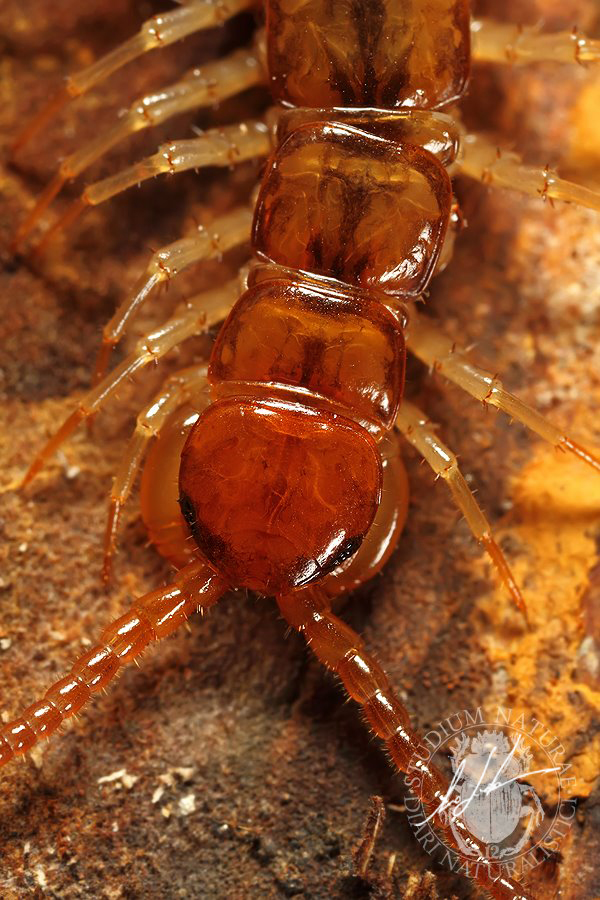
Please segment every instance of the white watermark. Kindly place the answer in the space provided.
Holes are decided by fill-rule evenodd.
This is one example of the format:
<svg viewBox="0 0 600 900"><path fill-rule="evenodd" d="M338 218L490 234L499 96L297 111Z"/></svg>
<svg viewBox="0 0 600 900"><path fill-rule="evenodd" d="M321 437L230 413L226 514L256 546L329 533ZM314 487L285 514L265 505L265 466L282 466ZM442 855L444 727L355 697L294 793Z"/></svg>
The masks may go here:
<svg viewBox="0 0 600 900"><path fill-rule="evenodd" d="M419 842L427 852L453 871L473 874L484 855L497 871L497 876L523 877L545 859L557 852L573 821L576 811L575 782L570 763L565 763L565 749L558 739L536 718L500 706L488 711L481 707L474 710L463 710L446 718L424 736L422 751L411 758L405 780L412 793L405 803L409 820ZM448 789L426 810L420 800L422 785L430 767L451 771ZM552 797L552 811L545 812L536 789L541 783Z"/></svg>

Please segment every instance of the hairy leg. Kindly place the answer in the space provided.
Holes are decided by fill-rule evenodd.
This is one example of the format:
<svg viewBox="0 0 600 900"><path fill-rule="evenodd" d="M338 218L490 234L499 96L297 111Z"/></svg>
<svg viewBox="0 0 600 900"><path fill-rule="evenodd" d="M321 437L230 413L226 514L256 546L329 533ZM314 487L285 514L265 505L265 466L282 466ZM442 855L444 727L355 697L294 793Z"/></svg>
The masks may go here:
<svg viewBox="0 0 600 900"><path fill-rule="evenodd" d="M517 153L499 149L495 143L487 137L476 134L467 134L462 139L460 153L453 170L481 182L512 190L547 201L571 202L600 212L600 192L561 178L547 166L533 166L524 164Z"/></svg>
<svg viewBox="0 0 600 900"><path fill-rule="evenodd" d="M407 338L407 345L410 351L432 369L439 372L452 382L485 405L495 406L559 449L571 453L600 472L600 459L574 441L533 408L524 403L513 394L505 390L498 377L470 362L465 352L458 347L424 316L419 314L411 307Z"/></svg>
<svg viewBox="0 0 600 900"><path fill-rule="evenodd" d="M525 603L504 556L492 535L491 527L463 476L461 472L455 455L438 437L433 426L424 413L408 401L403 400L396 421L396 426L421 455L439 478L443 478L451 491L454 501L464 516L474 537L483 544L501 578L519 609L526 614Z"/></svg>
<svg viewBox="0 0 600 900"><path fill-rule="evenodd" d="M190 308L180 315L175 316L155 332L139 340L135 351L113 370L109 376L85 394L74 411L64 422L32 462L23 480L23 486L29 483L58 448L72 433L80 423L97 413L115 393L123 382L150 363L164 356L167 352L190 336L201 333L211 324L221 319L237 297L239 291L237 279L213 291L199 295Z"/></svg>
<svg viewBox="0 0 600 900"><path fill-rule="evenodd" d="M474 19L471 24L472 56L473 60L518 65L547 61L551 62L587 64L600 61L600 41L591 39L580 33L576 27L569 31L562 31L551 33L544 33L536 26L527 26L501 23L485 19Z"/></svg>
<svg viewBox="0 0 600 900"><path fill-rule="evenodd" d="M65 85L48 103L17 137L12 147L13 156L29 142L71 99L82 95L126 64L154 49L165 47L195 32L217 26L253 4L253 0L188 0L181 8L158 14L143 23L137 34L104 56L76 74L67 77Z"/></svg>
<svg viewBox="0 0 600 900"><path fill-rule="evenodd" d="M199 412L209 403L209 397L207 387L207 365L201 364L175 373L167 379L160 392L137 417L135 429L124 453L111 490L104 546L103 579L105 583L109 583L112 576L112 558L115 552L121 512L130 494L140 469L149 444L158 435L168 419L176 409L187 401L193 401L194 408ZM157 485L157 490L165 488Z"/></svg>
<svg viewBox="0 0 600 900"><path fill-rule="evenodd" d="M33 209L18 228L11 245L13 251L17 250L28 235L44 211L60 191L66 182L80 174L120 141L137 132L164 122L181 113L217 103L261 83L265 77L257 50L244 48L236 51L225 58L208 63L201 68L195 69L184 78L172 85L136 100L114 126L99 135L69 156L62 162L57 173L41 195Z"/></svg>
<svg viewBox="0 0 600 900"><path fill-rule="evenodd" d="M123 667L137 659L151 642L156 642L171 634L197 610L213 605L227 588L226 583L212 571L204 561L195 561L178 572L172 584L147 594L136 601L128 612L104 629L98 644L77 659L68 674L50 687L42 700L27 708L19 718L9 722L0 728L0 768L15 757L27 752L39 741L50 736L66 719L79 711L91 698L92 694L107 686Z"/></svg>
<svg viewBox="0 0 600 900"><path fill-rule="evenodd" d="M457 846L448 822L441 817L448 786L441 772L428 762L429 753L411 726L408 712L394 691L384 671L366 650L360 636L329 610L329 602L324 593L317 588L299 591L276 599L281 613L289 624L304 635L311 649L323 664L339 676L349 696L360 705L371 730L382 739L395 766L402 773L412 772L416 777L411 779L413 787L439 831L443 832L444 839L453 846ZM530 896L518 883L496 869L493 861L486 858L485 848L467 829L461 818L454 817L454 827L460 830L462 839L473 850L477 865L472 873L475 880L495 897L504 900L527 900Z"/></svg>
<svg viewBox="0 0 600 900"><path fill-rule="evenodd" d="M93 376L93 384L97 384L104 376L107 370L111 352L124 335L132 318L160 284L168 282L191 264L213 259L218 259L227 251L250 240L252 213L249 208L241 207L213 221L208 228L200 225L190 237L183 238L155 252L149 262L145 272L138 281L133 296L124 300L103 329L103 337Z"/></svg>
<svg viewBox="0 0 600 900"><path fill-rule="evenodd" d="M172 175L192 169L198 170L210 166L232 166L253 158L264 158L270 153L272 141L270 131L263 121L249 121L208 130L196 138L171 142L161 145L156 153L117 173L87 187L82 194L47 231L38 249L41 251L56 233L67 228L90 206L96 206L140 183L161 174Z"/></svg>

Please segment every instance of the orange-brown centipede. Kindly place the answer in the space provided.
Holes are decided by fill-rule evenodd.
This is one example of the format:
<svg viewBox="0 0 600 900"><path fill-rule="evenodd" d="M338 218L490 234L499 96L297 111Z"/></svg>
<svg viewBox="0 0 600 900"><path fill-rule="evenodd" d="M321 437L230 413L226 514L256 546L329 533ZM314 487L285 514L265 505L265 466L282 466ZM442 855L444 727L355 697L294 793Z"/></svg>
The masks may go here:
<svg viewBox="0 0 600 900"><path fill-rule="evenodd" d="M345 123L343 121L343 116L340 112L337 118L334 119L334 122L337 123L340 118L342 119L342 124L340 125L336 124L336 131L338 138L340 134L344 137L349 139L358 140L358 136L356 132L361 130L356 128L358 122L350 120L349 125L347 119ZM451 356L448 356L448 360L445 360L444 353L436 353L435 356L430 359L427 358L425 351L424 352L424 356L427 361L431 363L436 362L438 368L441 368L442 373L452 375L453 373L452 366L457 358L457 354L453 352ZM207 246L212 246L215 252L219 252L226 249L226 246L223 246L222 235L220 235L218 240L214 238L214 234L211 234L209 229L209 231L203 239ZM548 175L548 173L544 173L541 188L539 184L534 185L536 191L540 190L544 195L549 193L552 188L551 180ZM300 132L306 135L315 135L315 129L319 127L315 125L309 121L307 123L306 121L301 125ZM339 280L346 283L351 280L349 270L342 268L341 269L337 268L335 269L335 273ZM494 383L488 383L488 391L495 391L495 394L491 393L490 394L486 393L479 398L483 400L488 400L494 397L499 396L499 390ZM213 554L213 562L216 557L215 554L221 552L223 548L222 542L223 538L221 538L221 544L215 544L213 538L211 538L213 550L209 552ZM324 609L320 608L315 611L315 614L321 617L320 619L315 619L315 621L325 621L333 624L335 620L331 617L328 619L326 615L323 619L323 610ZM267 592L269 588L269 584L266 582L257 583L259 582L251 582L248 586L261 588ZM281 255L273 254L275 258L275 262L280 264L282 263L285 265L290 266L290 261L287 257L285 258L281 258ZM563 443L567 449L571 448L572 449L578 450L578 447L569 440L562 439ZM145 631L142 634L143 628L140 632L139 638L140 646L145 643L148 636ZM165 270L165 264L163 259L159 257L157 260L157 265L163 273ZM367 457L361 464L361 468L363 469L363 474L366 474L369 465ZM416 317L414 311L410 310L409 313L409 318L412 322L414 328L414 323L419 321ZM423 326L424 328L424 332L425 337L423 339L426 348L428 345L427 336L427 326ZM280 269L277 276L281 282L282 276L285 281L286 273L282 273ZM205 530L205 535L202 539L206 544L206 529L209 526L204 522L203 527ZM104 653L102 658L105 660L112 659L109 653ZM288 139L291 140L294 136L294 134L298 135L298 129L294 130ZM351 458L356 459L356 454L352 453L348 458L348 465ZM520 409L514 406L511 408L513 412L519 413ZM149 352L151 356L155 354L155 350L151 347ZM354 544L347 549L348 554L352 549L353 551L355 546ZM376 136L378 140L383 141L388 139L379 137L376 132ZM112 633L107 637L107 640L112 641L114 636L113 637ZM259 273L257 276L253 275L252 278L257 278L259 277L264 278L264 276ZM346 550L346 546L344 543L341 548L345 554ZM359 120L358 125L363 127L365 123ZM227 220L232 227L238 224L234 221L232 226L231 224L231 220ZM270 256L272 251L265 251L265 255ZM129 371L126 364L123 370L125 372ZM207 543L204 549L208 552L209 545ZM343 286L340 288L336 288L336 290L341 290L343 295ZM492 166L486 166L486 169L492 170ZM408 424L413 425L415 424L412 419ZM292 612L289 613L293 621L294 616ZM502 167L498 166L498 171L502 172ZM313 274L322 275L323 273L321 272L317 272ZM267 274L272 278L273 276L273 272ZM229 402L224 399L221 401L226 404ZM485 532L479 535L481 537L485 537ZM172 162L168 159L168 165L171 166ZM308 308L305 309L305 314L308 315ZM81 418L83 417L80 413L76 418ZM408 118L415 120L415 115ZM559 185L560 190L564 190L563 186ZM255 286L262 282L255 281ZM342 501L338 499L336 502L336 505ZM261 379L254 378L253 381L258 381ZM541 429L544 427L540 423L539 428ZM339 415L339 413L336 409L335 415ZM301 426L296 424L295 428L299 428ZM418 286L419 290L422 286L422 283ZM334 290L334 287L330 286L330 290ZM434 336L434 340L441 340ZM297 268L299 267L291 265L292 268ZM319 285L319 289L322 290L322 285ZM153 624L153 628L156 633L156 628ZM524 172L526 178L527 176L528 172ZM154 277L154 273L152 273L150 277ZM251 409L251 407L248 407L248 413ZM300 148L299 152L303 149L300 145ZM126 652L133 653L133 650ZM330 137L327 133L325 137ZM186 586L184 590L189 590ZM136 645L135 650L139 649ZM370 694L367 699L368 699L372 696ZM28 742L26 740L23 746ZM370 132L362 132L367 134ZM364 142L365 138L361 138ZM355 451L359 448L355 447ZM46 715L46 713L42 713L42 715ZM344 297L339 302L341 303ZM372 722L374 721L370 716ZM288 145L288 151L290 148ZM267 280L267 286L269 283ZM381 333L381 329L380 331L377 333ZM393 351L397 353L399 351ZM481 378L482 376L476 376ZM361 689L359 688L359 694ZM578 53L580 52L578 48ZM321 250L320 252L322 257ZM315 638L315 635L312 636ZM577 46L579 47L579 43ZM238 381L241 379L237 379ZM410 431L410 427L408 430ZM410 330L409 333L410 336Z"/></svg>

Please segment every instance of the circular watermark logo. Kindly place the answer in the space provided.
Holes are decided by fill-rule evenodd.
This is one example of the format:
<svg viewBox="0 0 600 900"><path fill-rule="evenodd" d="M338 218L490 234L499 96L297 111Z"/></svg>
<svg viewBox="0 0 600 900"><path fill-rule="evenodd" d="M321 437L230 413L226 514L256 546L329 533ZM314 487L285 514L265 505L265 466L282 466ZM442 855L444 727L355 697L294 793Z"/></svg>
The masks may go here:
<svg viewBox="0 0 600 900"><path fill-rule="evenodd" d="M411 758L405 780L413 795L405 803L409 820L419 842L427 852L452 870L473 874L482 850L487 860L491 861L498 876L524 877L537 865L557 852L573 821L576 811L575 782L570 763L564 762L565 750L559 740L538 720L498 706L493 711L465 709L446 718L424 736L422 751ZM419 798L424 771L433 765L447 776L448 788L435 807L426 809ZM544 811L538 792L551 798L551 811ZM465 827L478 841L475 849L465 837Z"/></svg>

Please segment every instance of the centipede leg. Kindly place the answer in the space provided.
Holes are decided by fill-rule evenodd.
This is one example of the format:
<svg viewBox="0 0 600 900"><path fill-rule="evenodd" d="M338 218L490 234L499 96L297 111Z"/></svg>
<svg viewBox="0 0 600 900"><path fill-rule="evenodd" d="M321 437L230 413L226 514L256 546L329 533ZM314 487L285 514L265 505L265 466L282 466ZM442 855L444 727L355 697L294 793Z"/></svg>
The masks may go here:
<svg viewBox="0 0 600 900"><path fill-rule="evenodd" d="M501 550L492 535L491 527L475 498L459 468L455 454L440 440L428 419L417 407L407 401L403 400L395 425L423 457L438 477L444 478L456 504L464 516L474 537L483 544L504 584L510 593L515 604L522 612L527 613L524 600Z"/></svg>
<svg viewBox="0 0 600 900"><path fill-rule="evenodd" d="M193 305L183 313L175 316L155 332L141 339L134 352L112 371L109 376L85 394L75 410L63 423L32 462L23 480L23 486L29 483L58 448L73 432L79 424L99 411L126 380L152 362L157 360L188 337L205 331L210 324L220 320L239 294L237 280L233 280L221 287L198 297Z"/></svg>
<svg viewBox="0 0 600 900"><path fill-rule="evenodd" d="M556 201L571 202L600 212L600 191L560 178L555 171L546 166L533 166L524 164L517 153L499 149L494 142L482 135L468 134L462 139L460 153L456 165L456 171L483 183L521 192L526 195L540 198L545 201Z"/></svg>
<svg viewBox="0 0 600 900"><path fill-rule="evenodd" d="M111 560L114 553L121 511L129 496L149 443L159 432L170 415L193 395L198 409L202 409L203 400L208 401L208 395L202 393L206 386L207 366L203 364L178 371L169 377L158 394L137 417L135 430L126 449L114 481L111 494L105 539L103 578L107 583L111 576ZM190 336L207 330L220 322L225 318L238 295L238 280L232 280L220 290L202 293L186 301L171 319L160 328L138 341L138 353L151 346L157 355L160 339L171 341L174 337L178 344ZM194 329L190 334L186 333L189 327Z"/></svg>
<svg viewBox="0 0 600 900"><path fill-rule="evenodd" d="M192 397L199 413L209 403L207 388L207 365L201 365L178 371L168 378L160 392L137 417L135 429L125 450L111 490L104 542L103 579L105 583L109 583L112 576L112 558L116 549L116 542L122 510L131 492L149 444L160 432L169 416L180 406Z"/></svg>
<svg viewBox="0 0 600 900"><path fill-rule="evenodd" d="M67 675L49 688L42 700L27 708L19 718L9 722L0 729L0 768L16 756L27 752L40 740L48 737L69 717L75 714L90 700L92 695L109 684L123 667L136 660L150 644L169 636L197 610L213 605L226 590L227 584L202 561L195 561L178 572L172 584L147 594L135 602L127 613L108 626L103 632L97 645L78 658Z"/></svg>
<svg viewBox="0 0 600 900"><path fill-rule="evenodd" d="M162 123L183 112L218 103L262 82L264 75L258 52L252 49L241 49L220 60L208 63L200 69L196 69L181 80L172 85L136 100L113 127L101 133L63 161L57 173L41 195L33 209L18 228L11 244L12 251L16 251L31 231L45 210L59 193L66 182L80 174L120 141L137 132ZM43 249L46 242L42 241L38 253Z"/></svg>
<svg viewBox="0 0 600 900"><path fill-rule="evenodd" d="M407 342L408 349L428 366L442 375L485 405L492 405L503 411L513 419L518 421L560 450L571 453L600 473L600 459L573 440L533 408L523 402L513 394L505 390L501 382L496 376L472 363L465 353L423 316L412 309L411 314Z"/></svg>
<svg viewBox="0 0 600 900"><path fill-rule="evenodd" d="M103 329L103 338L94 370L92 383L96 385L104 376L107 370L111 352L124 335L131 320L159 285L168 282L191 264L220 258L225 252L250 240L252 212L246 208L238 208L212 222L209 227L200 226L192 236L181 239L155 252L149 262L145 272L138 281L132 297L125 299Z"/></svg>
<svg viewBox="0 0 600 900"><path fill-rule="evenodd" d="M331 612L324 594L317 589L306 589L277 598L278 605L283 616L290 625L304 635L311 649L322 663L339 676L349 696L360 705L371 730L383 741L396 768L402 773L408 772L414 757L419 772L418 785L419 798L446 841L456 848L456 841L448 824L439 815L448 786L441 772L428 762L429 754L411 727L408 712L395 693L383 669L365 650L363 641L358 634ZM460 829L462 838L473 850L478 862L475 874L476 881L488 890L493 896L502 900L526 900L529 896L518 883L507 876L498 876L494 871L493 862L487 858L479 841L469 833L461 818L454 818L454 827Z"/></svg>
<svg viewBox="0 0 600 900"><path fill-rule="evenodd" d="M17 137L12 146L13 157L72 99L82 95L130 62L155 49L167 46L195 32L207 29L221 24L252 4L252 0L194 0L178 9L154 15L142 24L137 34L76 74L68 76L64 86L47 104Z"/></svg>
<svg viewBox="0 0 600 900"><path fill-rule="evenodd" d="M249 121L216 129L210 129L193 139L170 142L160 146L156 153L117 173L88 186L82 194L46 232L43 239L43 246L51 241L57 233L66 229L89 207L99 205L134 186L162 174L174 175L191 169L198 170L206 167L223 166L233 166L248 160L267 157L271 148L271 138L267 125L261 121Z"/></svg>
<svg viewBox="0 0 600 900"><path fill-rule="evenodd" d="M471 24L471 51L473 60L514 65L542 62L576 63L582 65L589 63L600 62L600 41L591 39L582 34L576 27L571 30L544 33L537 27L501 23L485 19L474 19Z"/></svg>

